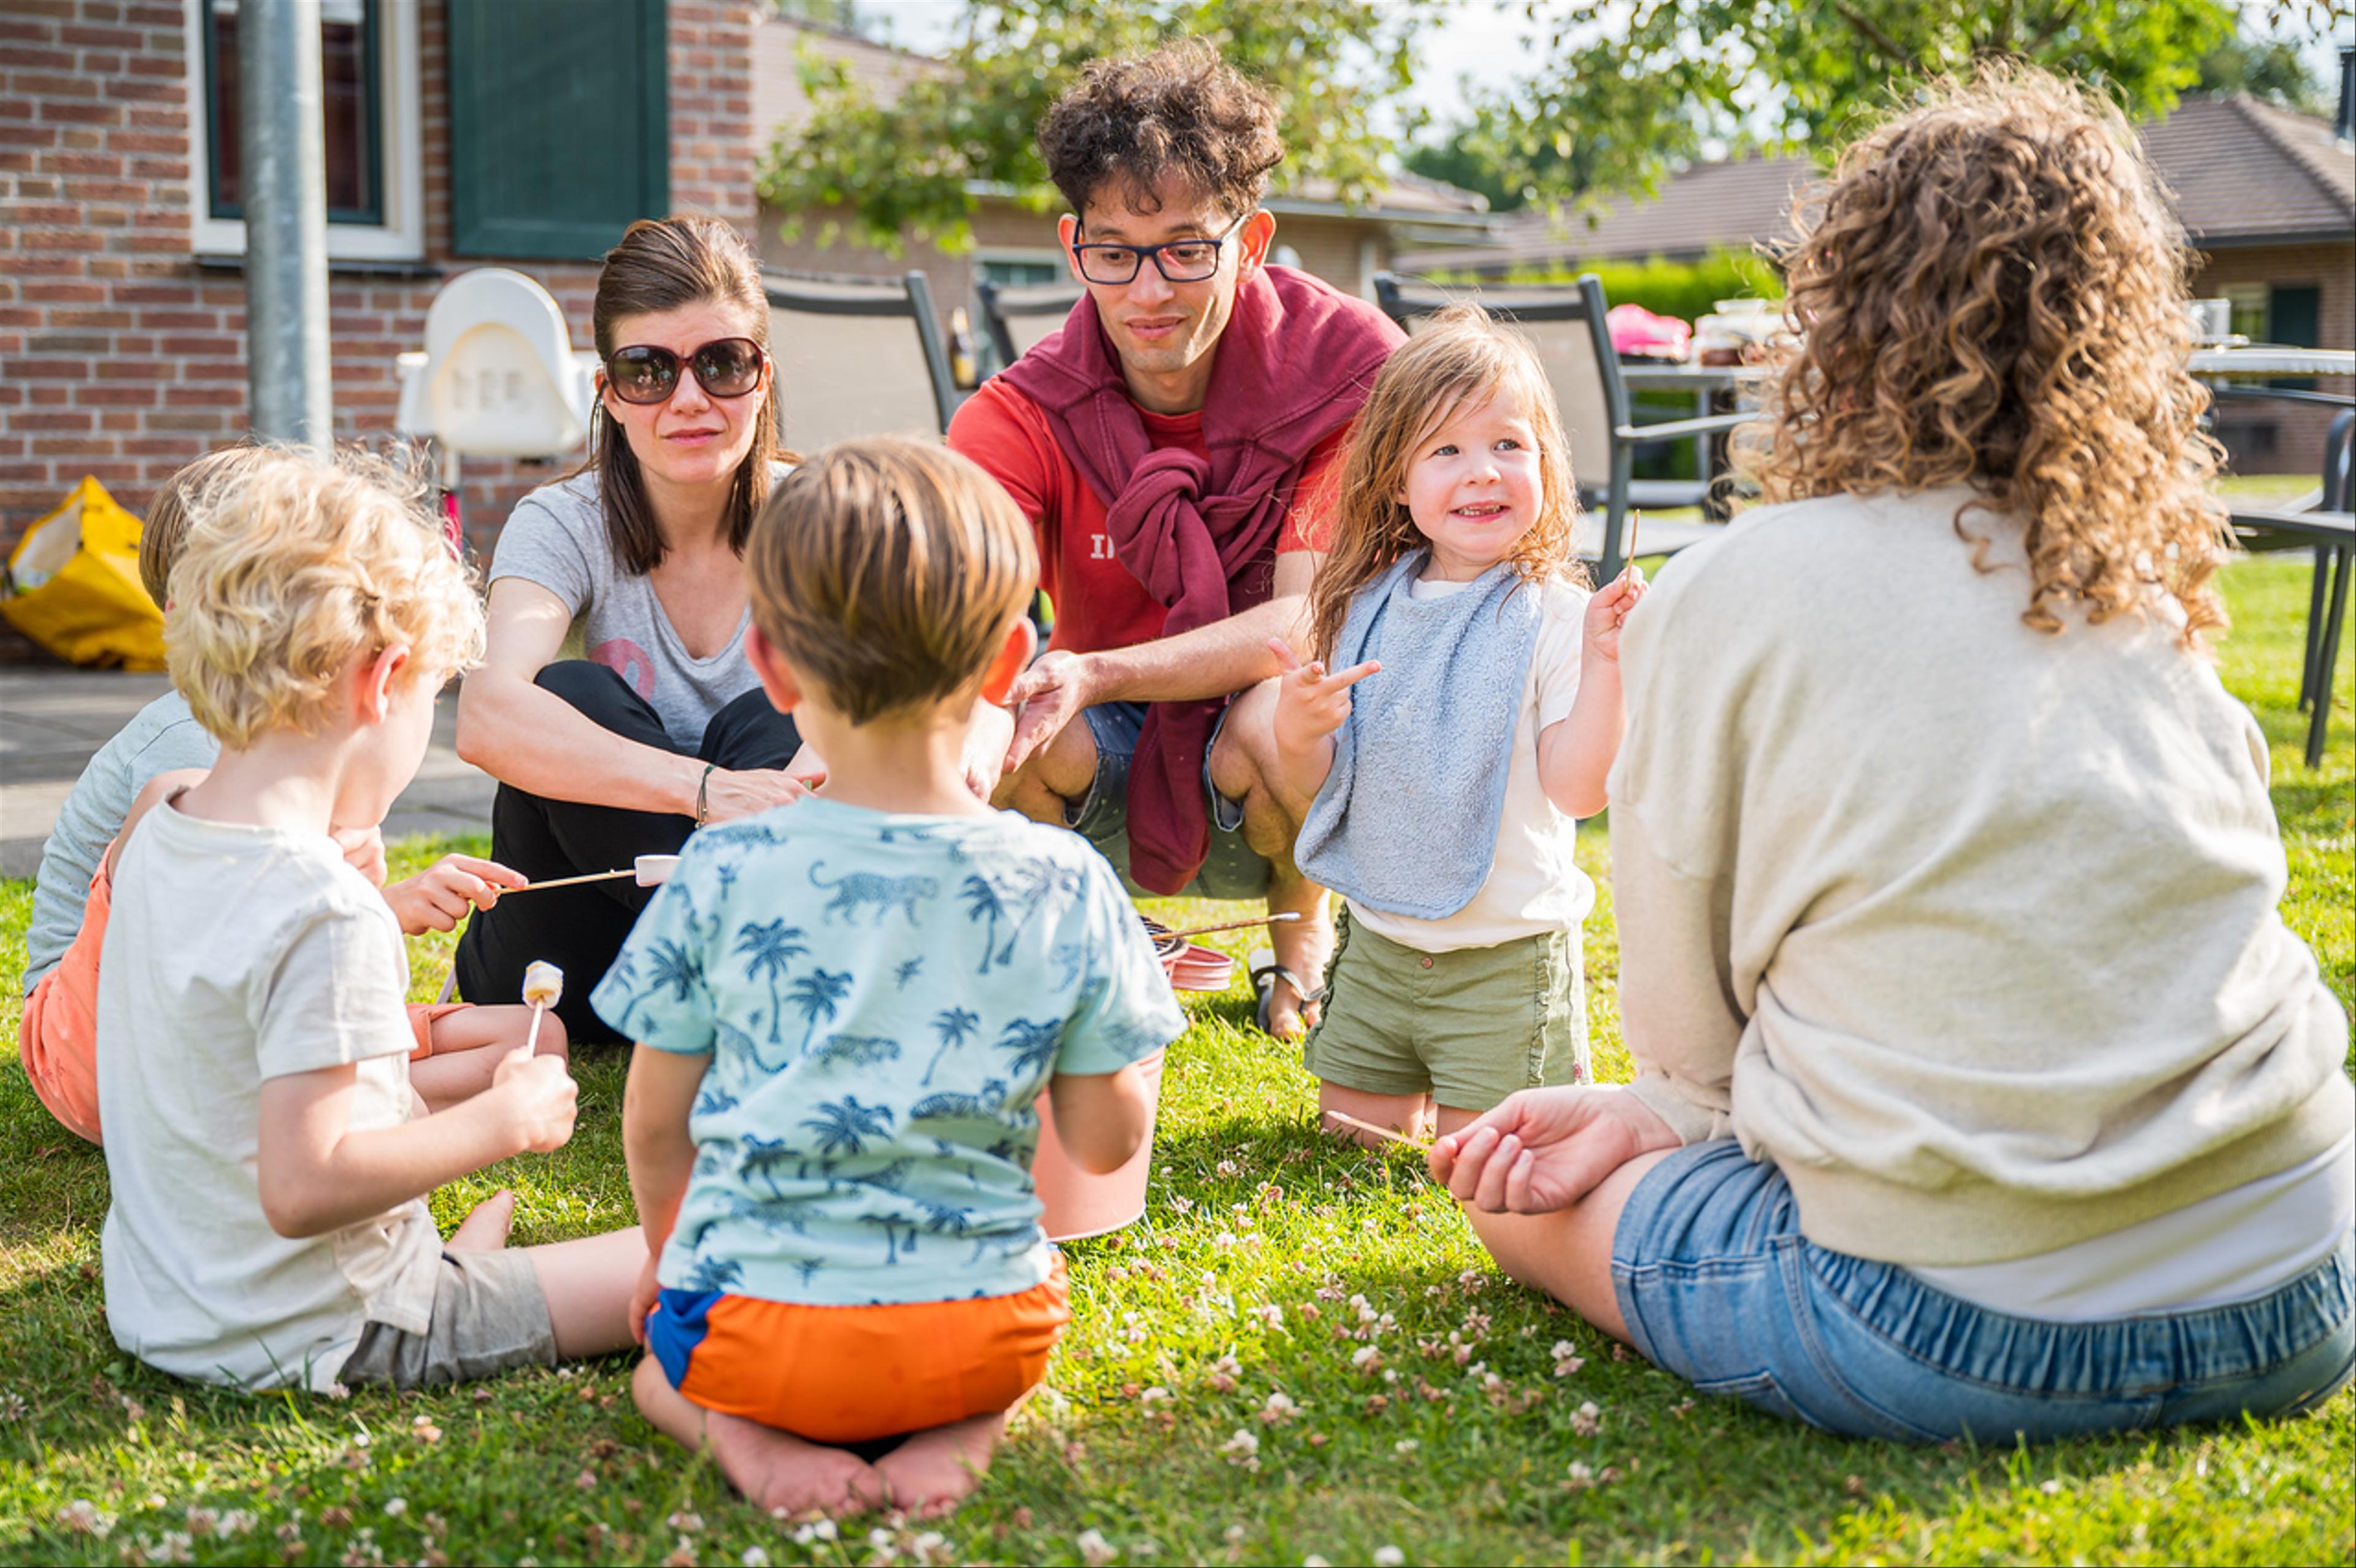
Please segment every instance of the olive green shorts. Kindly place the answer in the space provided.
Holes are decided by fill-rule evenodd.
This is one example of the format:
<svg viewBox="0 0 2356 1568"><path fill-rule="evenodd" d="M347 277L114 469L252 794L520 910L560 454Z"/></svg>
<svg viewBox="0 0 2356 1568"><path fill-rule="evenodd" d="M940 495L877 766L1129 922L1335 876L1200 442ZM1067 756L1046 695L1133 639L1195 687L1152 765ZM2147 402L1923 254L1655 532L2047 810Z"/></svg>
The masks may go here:
<svg viewBox="0 0 2356 1568"><path fill-rule="evenodd" d="M1525 1087L1592 1083L1578 930L1547 933L1493 946L1427 955L1353 924L1345 907L1338 915L1339 942L1327 973L1322 1019L1305 1040L1304 1065L1321 1079L1361 1093L1398 1095L1430 1094L1440 1105L1484 1112Z"/></svg>

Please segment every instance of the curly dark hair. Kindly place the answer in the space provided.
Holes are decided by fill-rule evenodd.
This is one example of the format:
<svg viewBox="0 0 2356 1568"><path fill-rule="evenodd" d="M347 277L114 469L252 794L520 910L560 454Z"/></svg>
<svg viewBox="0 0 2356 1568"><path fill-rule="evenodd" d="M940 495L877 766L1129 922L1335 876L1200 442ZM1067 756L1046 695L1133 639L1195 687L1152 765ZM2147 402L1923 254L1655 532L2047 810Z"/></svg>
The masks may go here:
<svg viewBox="0 0 2356 1568"><path fill-rule="evenodd" d="M1211 44L1188 37L1147 54L1094 60L1042 120L1036 140L1052 180L1078 215L1108 182L1119 181L1130 206L1141 212L1158 209L1155 189L1169 174L1177 173L1225 212L1237 217L1259 205L1269 171L1284 157L1275 101L1267 92L1226 64Z"/></svg>

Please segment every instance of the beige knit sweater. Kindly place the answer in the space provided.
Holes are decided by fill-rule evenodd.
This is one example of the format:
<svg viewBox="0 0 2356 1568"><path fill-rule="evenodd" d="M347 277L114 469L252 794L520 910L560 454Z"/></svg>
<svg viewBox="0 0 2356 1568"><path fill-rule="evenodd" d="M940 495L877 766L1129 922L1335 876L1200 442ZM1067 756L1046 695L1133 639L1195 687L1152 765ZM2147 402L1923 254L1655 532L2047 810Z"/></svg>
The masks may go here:
<svg viewBox="0 0 2356 1568"><path fill-rule="evenodd" d="M1689 1142L1730 1134L1788 1177L1807 1237L1836 1251L1902 1264L1962 1264L2028 1256L2124 1227L2291 1166L2326 1148L2356 1125L2346 1017L2276 911L2286 871L2265 784L2266 749L2254 720L2156 613L2042 635L2019 621L2029 594L2017 525L1974 509L1964 527L1990 539L1992 572L1978 572L1952 523L1968 491L1839 498L1762 508L1670 563L1625 630L1622 658L1631 726L1609 786L1623 1018L1640 1095Z"/></svg>

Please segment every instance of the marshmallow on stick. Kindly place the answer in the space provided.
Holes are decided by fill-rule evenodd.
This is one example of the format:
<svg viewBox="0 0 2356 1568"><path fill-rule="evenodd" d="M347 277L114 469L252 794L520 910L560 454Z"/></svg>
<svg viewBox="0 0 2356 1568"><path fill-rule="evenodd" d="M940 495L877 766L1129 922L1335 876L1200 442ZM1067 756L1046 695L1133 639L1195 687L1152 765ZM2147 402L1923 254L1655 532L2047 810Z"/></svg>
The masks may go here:
<svg viewBox="0 0 2356 1568"><path fill-rule="evenodd" d="M636 857L633 868L526 883L522 886L503 890L504 895L543 889L630 878L640 887L655 887L666 882L679 862L678 855L651 854Z"/></svg>
<svg viewBox="0 0 2356 1568"><path fill-rule="evenodd" d="M530 1022L520 1055L528 1059L535 1052L538 1031L545 1010L562 999L563 976L560 967L546 961L533 961L527 965L522 990L522 997L532 1008Z"/></svg>

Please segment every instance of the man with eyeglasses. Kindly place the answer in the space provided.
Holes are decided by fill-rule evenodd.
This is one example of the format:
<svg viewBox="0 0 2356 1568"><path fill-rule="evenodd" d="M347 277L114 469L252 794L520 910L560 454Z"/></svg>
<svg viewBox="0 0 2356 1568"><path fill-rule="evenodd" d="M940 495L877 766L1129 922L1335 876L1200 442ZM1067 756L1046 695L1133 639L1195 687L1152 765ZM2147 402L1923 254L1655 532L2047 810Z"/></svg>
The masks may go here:
<svg viewBox="0 0 2356 1568"><path fill-rule="evenodd" d="M1009 694L1016 722L994 803L1081 831L1146 891L1258 899L1301 920L1271 926L1273 951L1253 960L1260 1027L1290 1038L1305 1029L1333 937L1321 889L1301 878L1290 856L1303 803L1279 799L1271 719L1277 663L1267 644L1297 630L1347 432L1399 332L1371 305L1301 272L1266 265L1276 220L1259 206L1268 171L1283 157L1274 103L1196 40L1141 57L1096 62L1043 121L1038 140L1052 177L1071 206L1059 234L1086 293L1063 327L971 397L952 421L948 443L992 472L1033 521L1055 622L1048 649Z"/></svg>

